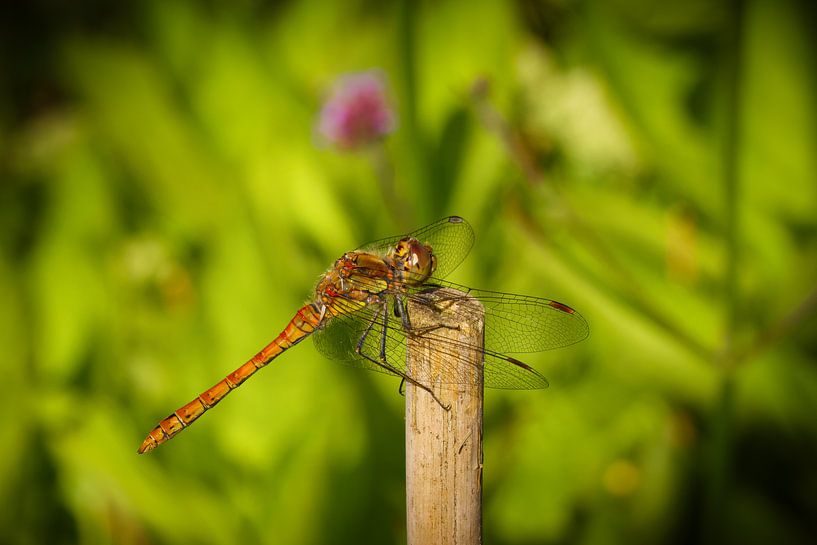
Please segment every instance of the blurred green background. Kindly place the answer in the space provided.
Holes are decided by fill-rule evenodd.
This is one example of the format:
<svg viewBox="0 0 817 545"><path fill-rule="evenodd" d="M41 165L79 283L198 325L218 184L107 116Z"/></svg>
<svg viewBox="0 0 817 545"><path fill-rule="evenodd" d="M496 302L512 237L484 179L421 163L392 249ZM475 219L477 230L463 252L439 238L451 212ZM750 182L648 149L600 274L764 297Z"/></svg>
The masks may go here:
<svg viewBox="0 0 817 545"><path fill-rule="evenodd" d="M328 363L307 342L290 351L184 434L146 457L135 452L145 434L164 416L237 367L277 334L334 259L368 240L405 232L448 214L464 215L477 230L476 248L450 279L477 287L555 298L579 309L591 325L591 338L577 346L525 358L552 381L548 391L487 391L485 414L484 531L486 543L808 543L817 535L817 237L817 72L814 10L808 2L591 0L396 2L38 2L0 8L0 335L3 393L0 397L0 542L11 544L401 543L405 541L403 411L397 380ZM399 125L377 151L341 151L320 143L315 129L322 102L337 76L375 68L385 76Z"/></svg>

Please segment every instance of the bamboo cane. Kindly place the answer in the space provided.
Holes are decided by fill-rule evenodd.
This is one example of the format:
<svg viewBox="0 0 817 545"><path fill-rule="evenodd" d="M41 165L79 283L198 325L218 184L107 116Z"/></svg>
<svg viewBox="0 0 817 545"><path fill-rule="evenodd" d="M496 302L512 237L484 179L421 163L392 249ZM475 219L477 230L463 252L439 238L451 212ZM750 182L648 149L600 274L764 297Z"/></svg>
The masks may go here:
<svg viewBox="0 0 817 545"><path fill-rule="evenodd" d="M427 334L409 338L407 350L409 376L433 377L424 384L432 389L443 405L450 405L447 410L423 389L406 383L406 464L407 522L408 545L476 545L481 543L483 372L482 350L484 334L483 310L479 302L453 290L446 289L437 291L444 301L436 311L425 305L412 305L408 308L413 328L418 331L443 325Z"/></svg>

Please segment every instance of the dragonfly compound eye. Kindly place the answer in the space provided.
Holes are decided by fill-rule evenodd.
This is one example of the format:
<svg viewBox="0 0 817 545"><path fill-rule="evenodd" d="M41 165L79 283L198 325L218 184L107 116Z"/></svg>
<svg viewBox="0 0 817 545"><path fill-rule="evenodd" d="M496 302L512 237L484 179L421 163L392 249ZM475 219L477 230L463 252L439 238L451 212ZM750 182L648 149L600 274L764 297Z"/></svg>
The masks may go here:
<svg viewBox="0 0 817 545"><path fill-rule="evenodd" d="M400 240L392 252L391 257L397 270L403 273L403 281L414 285L421 284L427 280L434 271L436 267L436 259L430 246L422 244L418 240L411 238Z"/></svg>

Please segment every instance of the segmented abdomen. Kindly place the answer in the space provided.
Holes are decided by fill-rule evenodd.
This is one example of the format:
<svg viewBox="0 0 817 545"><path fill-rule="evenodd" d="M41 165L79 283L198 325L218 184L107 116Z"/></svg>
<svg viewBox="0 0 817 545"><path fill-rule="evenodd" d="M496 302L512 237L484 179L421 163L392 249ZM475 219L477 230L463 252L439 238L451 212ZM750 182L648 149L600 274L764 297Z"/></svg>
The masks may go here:
<svg viewBox="0 0 817 545"><path fill-rule="evenodd" d="M195 421L232 391L244 382L257 371L268 364L279 355L305 338L321 325L324 315L312 303L301 308L278 336L270 343L249 360L222 380L164 419L149 433L138 450L140 454L150 451L173 437Z"/></svg>

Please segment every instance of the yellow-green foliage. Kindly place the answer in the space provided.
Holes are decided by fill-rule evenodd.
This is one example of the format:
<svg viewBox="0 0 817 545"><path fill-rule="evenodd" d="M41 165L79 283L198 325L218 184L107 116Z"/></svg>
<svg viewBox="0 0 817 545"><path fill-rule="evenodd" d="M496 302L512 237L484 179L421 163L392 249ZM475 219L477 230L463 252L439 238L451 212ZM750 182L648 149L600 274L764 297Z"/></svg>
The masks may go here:
<svg viewBox="0 0 817 545"><path fill-rule="evenodd" d="M146 457L135 452L157 420L219 380L272 339L309 295L319 275L342 253L372 239L404 232L451 213L465 216L478 232L474 252L449 279L475 287L554 298L578 309L592 326L589 340L567 349L525 357L552 382L549 391L487 392L485 414L484 513L485 543L742 543L803 543L813 536L817 502L817 351L814 311L817 304L817 127L814 20L805 3L614 0L446 2L155 2L25 3L0 17L0 372L0 542L11 544L292 544L404 542L403 402L395 379L328 363L306 342L284 355L185 433ZM397 117L396 131L370 149L344 152L322 143L315 131L321 104L338 75L371 69L385 76Z"/></svg>

